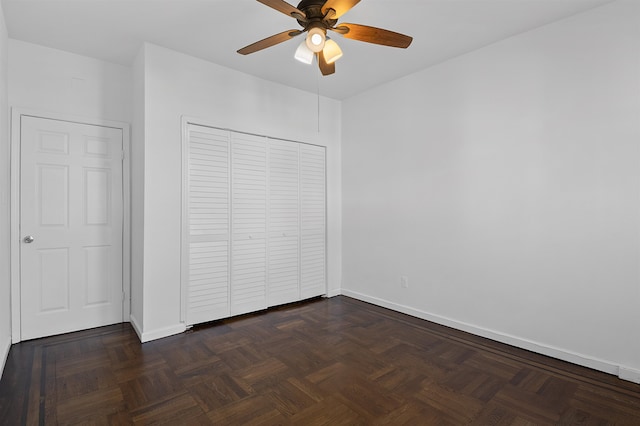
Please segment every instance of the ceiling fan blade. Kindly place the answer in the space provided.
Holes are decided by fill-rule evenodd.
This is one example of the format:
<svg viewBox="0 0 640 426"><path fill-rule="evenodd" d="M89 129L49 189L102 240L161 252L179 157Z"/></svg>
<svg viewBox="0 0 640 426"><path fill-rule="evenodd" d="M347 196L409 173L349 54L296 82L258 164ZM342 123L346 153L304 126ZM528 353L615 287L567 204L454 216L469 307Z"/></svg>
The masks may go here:
<svg viewBox="0 0 640 426"><path fill-rule="evenodd" d="M302 20L306 20L306 16L305 13L288 3L283 0L256 0L259 2L274 9L294 18Z"/></svg>
<svg viewBox="0 0 640 426"><path fill-rule="evenodd" d="M348 11L361 1L359 0L327 0L322 8L322 13L326 15L330 19L337 19ZM328 12L332 12L331 13L327 15ZM333 10L333 12L330 11Z"/></svg>
<svg viewBox="0 0 640 426"><path fill-rule="evenodd" d="M320 69L323 76L331 75L331 74L335 73L335 62L330 64L327 63L324 57L324 53L321 51L316 54L317 55L318 63Z"/></svg>
<svg viewBox="0 0 640 426"><path fill-rule="evenodd" d="M253 43L238 50L237 53L244 55L250 54L264 49L275 45L288 40L302 33L302 31L296 30L289 30L266 38L257 42Z"/></svg>
<svg viewBox="0 0 640 426"><path fill-rule="evenodd" d="M412 37L402 34L387 30L363 25L348 23L342 23L333 30L341 34L346 38L371 43L393 47L406 48L410 45L413 39Z"/></svg>

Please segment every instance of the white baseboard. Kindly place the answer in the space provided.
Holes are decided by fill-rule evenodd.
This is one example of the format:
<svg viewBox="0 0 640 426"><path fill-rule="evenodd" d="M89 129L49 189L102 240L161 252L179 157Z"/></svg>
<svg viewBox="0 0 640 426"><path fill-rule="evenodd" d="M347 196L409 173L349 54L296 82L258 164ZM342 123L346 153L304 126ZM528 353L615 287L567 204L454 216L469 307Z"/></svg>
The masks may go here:
<svg viewBox="0 0 640 426"><path fill-rule="evenodd" d="M0 345L0 377L1 379L3 373L6 362L11 347L12 341L11 343L11 338L12 337L8 336L5 342L1 342Z"/></svg>
<svg viewBox="0 0 640 426"><path fill-rule="evenodd" d="M342 294L341 289L333 289L328 291L325 297L328 298L330 298L338 296Z"/></svg>
<svg viewBox="0 0 640 426"><path fill-rule="evenodd" d="M143 343L182 333L186 331L186 327L183 323L159 329L148 331L142 331L138 321L132 314L131 317L131 323L142 344Z"/></svg>
<svg viewBox="0 0 640 426"><path fill-rule="evenodd" d="M640 371L613 363L532 341L448 318L403 305L381 299L346 289L342 289L340 294L399 312L486 338L541 354L617 376L621 379L633 382L640 383Z"/></svg>
<svg viewBox="0 0 640 426"><path fill-rule="evenodd" d="M640 370L630 368L623 366L619 367L618 377L623 380L629 381L635 383L640 384Z"/></svg>
<svg viewBox="0 0 640 426"><path fill-rule="evenodd" d="M132 314L130 314L129 319L130 317L130 322L140 341L142 342L142 328L139 322L136 317Z"/></svg>

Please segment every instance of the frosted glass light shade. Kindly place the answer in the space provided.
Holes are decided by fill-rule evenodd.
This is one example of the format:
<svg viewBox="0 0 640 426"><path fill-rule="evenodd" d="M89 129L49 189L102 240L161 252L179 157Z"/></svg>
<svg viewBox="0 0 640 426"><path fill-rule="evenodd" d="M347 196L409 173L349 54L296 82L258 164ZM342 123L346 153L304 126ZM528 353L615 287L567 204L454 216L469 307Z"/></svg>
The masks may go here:
<svg viewBox="0 0 640 426"><path fill-rule="evenodd" d="M306 39L306 43L308 48L315 53L322 51L324 47L326 37L324 31L318 27L314 27L309 30Z"/></svg>
<svg viewBox="0 0 640 426"><path fill-rule="evenodd" d="M323 51L324 57L327 64L332 64L344 55L338 44L333 40L327 37Z"/></svg>
<svg viewBox="0 0 640 426"><path fill-rule="evenodd" d="M295 59L303 63L308 64L312 64L314 56L314 52L307 47L306 40L304 40L298 47L295 53Z"/></svg>

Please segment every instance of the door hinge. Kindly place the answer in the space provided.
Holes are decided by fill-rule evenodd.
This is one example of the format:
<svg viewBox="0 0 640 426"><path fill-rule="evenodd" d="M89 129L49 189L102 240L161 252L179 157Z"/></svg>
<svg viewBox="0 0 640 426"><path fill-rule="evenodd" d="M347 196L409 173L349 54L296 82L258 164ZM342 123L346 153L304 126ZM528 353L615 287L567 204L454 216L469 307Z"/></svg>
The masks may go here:
<svg viewBox="0 0 640 426"><path fill-rule="evenodd" d="M121 151L121 161L124 161L125 156L125 152L123 151Z"/></svg>

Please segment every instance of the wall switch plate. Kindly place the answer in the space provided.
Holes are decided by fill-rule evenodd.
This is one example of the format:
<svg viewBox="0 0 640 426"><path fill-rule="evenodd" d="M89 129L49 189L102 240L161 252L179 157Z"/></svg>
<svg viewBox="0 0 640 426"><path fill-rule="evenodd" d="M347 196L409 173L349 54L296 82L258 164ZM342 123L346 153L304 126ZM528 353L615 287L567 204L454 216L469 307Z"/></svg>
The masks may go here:
<svg viewBox="0 0 640 426"><path fill-rule="evenodd" d="M402 288L408 288L409 286L408 278L406 275L402 275L400 278L400 283Z"/></svg>

